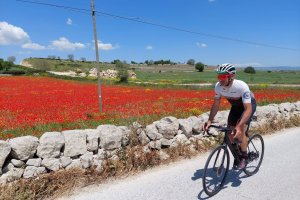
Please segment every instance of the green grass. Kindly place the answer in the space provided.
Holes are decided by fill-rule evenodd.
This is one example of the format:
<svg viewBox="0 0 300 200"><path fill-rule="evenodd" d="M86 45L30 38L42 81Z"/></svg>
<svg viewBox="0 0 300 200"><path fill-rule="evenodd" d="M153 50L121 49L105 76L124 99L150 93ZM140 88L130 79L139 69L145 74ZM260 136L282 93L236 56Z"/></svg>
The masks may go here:
<svg viewBox="0 0 300 200"><path fill-rule="evenodd" d="M135 72L137 75L139 81L143 82L164 83L170 83L168 84L177 83L214 83L218 80L216 78L216 74L214 71L194 72L161 72L163 73L155 72L148 72L140 71L136 70ZM250 84L300 84L300 71L294 72L296 71L290 72L273 72L269 73L266 71L257 71L256 74L249 74L239 71L236 76L236 78L244 81Z"/></svg>
<svg viewBox="0 0 300 200"><path fill-rule="evenodd" d="M137 79L130 81L131 83L136 82L144 82L156 83L164 85L188 83L214 83L218 80L216 78L216 74L213 67L205 68L204 72L198 72L193 66L185 65L153 65L149 66L145 65L130 65L130 69L132 69L137 75ZM237 74L236 78L244 81L250 84L300 84L300 71L274 71L270 72L264 71L256 71L256 74L249 74L245 73L240 69ZM35 58L31 58L26 60L31 63L36 69L44 69L46 64L47 70L56 71L68 71L70 70L75 71L79 69L84 72L86 72L95 67L95 62L91 62L87 61L85 62L77 61L61 60L45 59ZM100 70L115 69L115 65L107 63L100 63ZM114 82L116 81L105 81L108 83ZM42 68L41 65L45 65ZM61 78L67 78L66 76Z"/></svg>
<svg viewBox="0 0 300 200"><path fill-rule="evenodd" d="M79 69L85 72L89 71L91 69L96 67L96 63L95 62L85 61L86 62L79 61L59 60L49 59L33 58L29 58L31 59L26 59L34 68L39 69L50 71L57 71L59 72L72 70L73 71ZM103 70L110 69L114 68L114 65L110 64L108 64L100 63L100 69Z"/></svg>

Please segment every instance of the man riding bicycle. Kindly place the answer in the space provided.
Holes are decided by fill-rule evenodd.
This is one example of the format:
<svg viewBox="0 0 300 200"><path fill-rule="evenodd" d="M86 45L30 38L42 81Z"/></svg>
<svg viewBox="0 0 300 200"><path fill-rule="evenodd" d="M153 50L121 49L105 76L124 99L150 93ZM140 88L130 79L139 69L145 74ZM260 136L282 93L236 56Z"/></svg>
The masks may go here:
<svg viewBox="0 0 300 200"><path fill-rule="evenodd" d="M231 105L227 123L229 128L235 129L230 136L231 143L232 141L237 140L241 143L240 145L242 156L240 159L240 164L235 158L234 165L234 169L242 169L246 167L247 163L247 151L248 139L245 134L245 132L256 109L256 102L253 94L246 83L240 80L234 79L236 72L236 68L231 64L226 63L219 66L217 70L218 77L218 81L215 86L215 93L214 102L211 109L208 121L203 125L203 130L207 131L219 109L220 101L222 96L228 100Z"/></svg>

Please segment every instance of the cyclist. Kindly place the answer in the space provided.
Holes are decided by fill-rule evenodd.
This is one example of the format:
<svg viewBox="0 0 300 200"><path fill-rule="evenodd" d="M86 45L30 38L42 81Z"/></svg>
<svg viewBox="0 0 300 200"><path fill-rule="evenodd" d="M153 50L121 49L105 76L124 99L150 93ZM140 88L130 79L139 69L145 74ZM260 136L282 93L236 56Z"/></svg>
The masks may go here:
<svg viewBox="0 0 300 200"><path fill-rule="evenodd" d="M211 109L208 121L202 126L203 130L207 131L219 109L220 101L222 96L228 100L231 105L227 123L229 128L235 129L235 133L231 132L230 139L232 143L236 139L241 143L240 146L242 154L239 164L235 158L233 169L242 169L246 167L247 163L247 151L248 139L245 134L246 130L251 118L256 110L256 102L253 94L246 83L240 80L234 79L236 72L236 68L232 64L226 63L225 64L219 65L217 71L218 77L218 81L215 86L215 93L214 102Z"/></svg>

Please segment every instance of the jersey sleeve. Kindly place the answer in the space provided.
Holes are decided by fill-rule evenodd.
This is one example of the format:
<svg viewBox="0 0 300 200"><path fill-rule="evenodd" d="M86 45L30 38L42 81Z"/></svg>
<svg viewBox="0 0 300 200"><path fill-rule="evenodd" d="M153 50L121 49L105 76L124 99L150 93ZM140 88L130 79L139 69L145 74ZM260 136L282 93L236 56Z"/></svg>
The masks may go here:
<svg viewBox="0 0 300 200"><path fill-rule="evenodd" d="M220 82L216 83L215 88L215 99L221 99L220 87L219 83Z"/></svg>
<svg viewBox="0 0 300 200"><path fill-rule="evenodd" d="M243 82L241 89L241 94L243 103L251 103L251 92L247 84Z"/></svg>

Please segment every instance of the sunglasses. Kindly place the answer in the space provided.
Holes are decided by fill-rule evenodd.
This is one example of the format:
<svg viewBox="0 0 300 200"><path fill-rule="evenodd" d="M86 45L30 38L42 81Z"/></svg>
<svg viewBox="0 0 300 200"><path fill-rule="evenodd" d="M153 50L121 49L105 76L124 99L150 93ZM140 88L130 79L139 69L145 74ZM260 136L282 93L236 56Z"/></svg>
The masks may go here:
<svg viewBox="0 0 300 200"><path fill-rule="evenodd" d="M218 80L219 80L223 81L228 79L230 76L229 74L220 74L217 76Z"/></svg>

